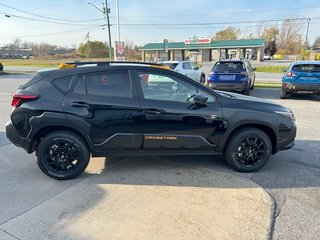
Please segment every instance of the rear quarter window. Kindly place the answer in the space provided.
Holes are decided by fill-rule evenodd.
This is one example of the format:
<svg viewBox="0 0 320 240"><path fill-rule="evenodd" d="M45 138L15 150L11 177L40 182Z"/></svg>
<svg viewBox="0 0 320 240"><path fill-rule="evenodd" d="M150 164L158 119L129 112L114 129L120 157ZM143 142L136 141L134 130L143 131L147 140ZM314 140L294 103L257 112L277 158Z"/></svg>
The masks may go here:
<svg viewBox="0 0 320 240"><path fill-rule="evenodd" d="M64 92L67 92L69 88L72 76L70 76L66 77L60 78L53 80L53 85L57 87L59 89Z"/></svg>

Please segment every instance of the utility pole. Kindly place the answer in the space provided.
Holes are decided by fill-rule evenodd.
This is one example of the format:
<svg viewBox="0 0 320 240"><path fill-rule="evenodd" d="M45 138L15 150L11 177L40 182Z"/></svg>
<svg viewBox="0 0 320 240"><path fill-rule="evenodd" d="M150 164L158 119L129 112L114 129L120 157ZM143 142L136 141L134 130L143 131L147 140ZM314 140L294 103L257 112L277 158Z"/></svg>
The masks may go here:
<svg viewBox="0 0 320 240"><path fill-rule="evenodd" d="M90 35L89 31L86 35L85 39L87 42L87 55L89 59L89 61L91 61L90 52Z"/></svg>
<svg viewBox="0 0 320 240"><path fill-rule="evenodd" d="M311 19L309 18L307 18L307 27L305 41L305 45L304 43L305 47L305 51L307 46L308 40L308 35L309 29L309 25L311 21Z"/></svg>
<svg viewBox="0 0 320 240"><path fill-rule="evenodd" d="M113 58L112 57L112 45L111 40L110 21L109 17L110 11L110 6L109 8L107 0L105 0L105 5L103 9L104 15L107 20L108 31L109 45L109 58L111 62Z"/></svg>
<svg viewBox="0 0 320 240"><path fill-rule="evenodd" d="M110 12L110 8L109 8L107 0L105 0L105 6L103 3L103 11L92 3L87 3L90 5L91 5L97 9L98 11L102 12L104 17L107 22L108 31L109 47L109 59L111 62L113 58L112 55L112 44L111 40L110 21L109 16Z"/></svg>

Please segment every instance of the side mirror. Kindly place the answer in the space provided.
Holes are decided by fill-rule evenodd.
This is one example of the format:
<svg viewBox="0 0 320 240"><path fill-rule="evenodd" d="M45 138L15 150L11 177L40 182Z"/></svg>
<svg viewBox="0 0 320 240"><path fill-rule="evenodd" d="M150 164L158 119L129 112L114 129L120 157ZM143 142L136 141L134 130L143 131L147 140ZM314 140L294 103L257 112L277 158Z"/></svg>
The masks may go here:
<svg viewBox="0 0 320 240"><path fill-rule="evenodd" d="M256 71L256 67L255 67L251 69L253 70L251 71Z"/></svg>
<svg viewBox="0 0 320 240"><path fill-rule="evenodd" d="M196 70L199 70L199 67L197 66L192 69Z"/></svg>
<svg viewBox="0 0 320 240"><path fill-rule="evenodd" d="M204 96L200 94L199 94L195 96L194 95L193 101L194 99L195 104L199 106L205 106L208 100L208 97Z"/></svg>
<svg viewBox="0 0 320 240"><path fill-rule="evenodd" d="M287 68L282 68L282 72L287 72Z"/></svg>

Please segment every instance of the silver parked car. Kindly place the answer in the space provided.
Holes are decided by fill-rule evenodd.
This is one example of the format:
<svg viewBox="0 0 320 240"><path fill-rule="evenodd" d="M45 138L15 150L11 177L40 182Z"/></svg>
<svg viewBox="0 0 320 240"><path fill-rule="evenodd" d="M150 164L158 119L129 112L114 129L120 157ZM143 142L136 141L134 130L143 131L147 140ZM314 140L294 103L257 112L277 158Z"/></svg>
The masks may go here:
<svg viewBox="0 0 320 240"><path fill-rule="evenodd" d="M170 67L170 69L182 74L200 83L204 83L205 81L205 75L204 73L199 67L196 63L185 61L164 61L160 63Z"/></svg>

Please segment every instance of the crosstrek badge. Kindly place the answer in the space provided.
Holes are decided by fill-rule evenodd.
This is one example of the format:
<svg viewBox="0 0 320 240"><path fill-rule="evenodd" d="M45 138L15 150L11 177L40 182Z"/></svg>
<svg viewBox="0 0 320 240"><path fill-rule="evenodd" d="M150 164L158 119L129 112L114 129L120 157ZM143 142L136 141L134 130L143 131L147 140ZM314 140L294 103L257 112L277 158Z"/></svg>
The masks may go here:
<svg viewBox="0 0 320 240"><path fill-rule="evenodd" d="M145 140L177 140L177 137L175 136L145 136L145 138L144 136Z"/></svg>

